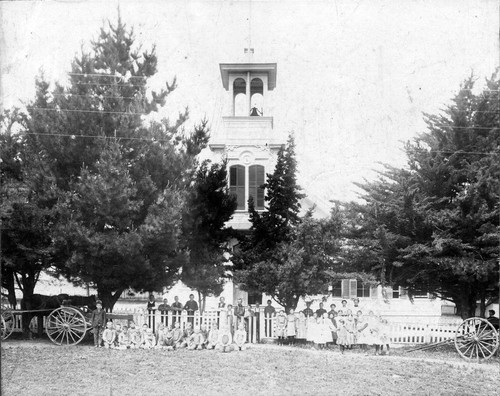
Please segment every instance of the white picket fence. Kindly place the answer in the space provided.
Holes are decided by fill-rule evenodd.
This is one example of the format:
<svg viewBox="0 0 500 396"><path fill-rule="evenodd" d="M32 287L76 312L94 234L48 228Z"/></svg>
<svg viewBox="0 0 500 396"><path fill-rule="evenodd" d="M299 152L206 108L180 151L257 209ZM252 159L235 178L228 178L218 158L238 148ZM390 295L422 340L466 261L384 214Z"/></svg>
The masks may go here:
<svg viewBox="0 0 500 396"><path fill-rule="evenodd" d="M421 324L389 323L389 336L391 344L422 344L439 342L454 338L458 326L450 324Z"/></svg>
<svg viewBox="0 0 500 396"><path fill-rule="evenodd" d="M113 315L120 315L132 317L137 327L146 324L156 332L160 324L171 325L178 321L183 330L189 321L195 327L206 325L208 330L215 323L220 327L222 318L221 313L215 310L204 312L201 316L198 311L193 315L187 315L186 310L179 313L167 311L136 309L113 311ZM422 344L438 342L454 338L459 322L455 324L422 324L393 322L389 325L389 336L391 344ZM266 317L262 311L257 314L243 316L248 336L248 342L257 343L265 339L276 339L276 317ZM14 315L15 321L14 331L20 332L22 328L22 315ZM29 327L35 334L38 330L38 319L34 317ZM232 316L232 331L236 329L239 323L239 318ZM127 319L114 319L123 324L129 324ZM45 316L43 320L45 326Z"/></svg>

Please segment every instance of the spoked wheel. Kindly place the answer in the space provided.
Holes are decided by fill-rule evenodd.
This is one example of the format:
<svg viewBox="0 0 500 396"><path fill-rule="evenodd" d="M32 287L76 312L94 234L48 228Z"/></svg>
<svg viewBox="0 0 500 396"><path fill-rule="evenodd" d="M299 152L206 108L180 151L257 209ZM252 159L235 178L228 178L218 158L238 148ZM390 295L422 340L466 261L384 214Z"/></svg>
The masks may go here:
<svg viewBox="0 0 500 396"><path fill-rule="evenodd" d="M459 354L464 358L471 361L476 360L474 361L486 360L492 357L495 353L499 345L499 340L497 331L487 320L478 317L474 317L465 320L457 329L455 339L455 346Z"/></svg>
<svg viewBox="0 0 500 396"><path fill-rule="evenodd" d="M61 307L51 312L46 321L46 333L53 343L60 345L75 345L82 341L85 336L87 329L87 324L84 315L77 309L70 307Z"/></svg>
<svg viewBox="0 0 500 396"><path fill-rule="evenodd" d="M11 311L10 309L6 309L2 308L1 315L1 339L4 340L8 338L12 333L14 329L15 325L15 319L14 315Z"/></svg>
<svg viewBox="0 0 500 396"><path fill-rule="evenodd" d="M5 338L6 332L6 324L4 319L3 316L0 316L1 322L1 338L3 341L6 337Z"/></svg>

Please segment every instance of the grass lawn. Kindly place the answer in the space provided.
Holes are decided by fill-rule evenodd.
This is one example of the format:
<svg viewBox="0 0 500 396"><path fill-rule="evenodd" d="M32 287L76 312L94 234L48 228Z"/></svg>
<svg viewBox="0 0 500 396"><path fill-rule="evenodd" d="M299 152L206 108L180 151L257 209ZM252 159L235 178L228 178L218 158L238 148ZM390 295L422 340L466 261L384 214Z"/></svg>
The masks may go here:
<svg viewBox="0 0 500 396"><path fill-rule="evenodd" d="M437 352L437 358L432 359L430 353L415 355L396 350L389 356L365 356L356 350L342 355L337 351L320 351L271 345L256 345L245 351L226 353L211 351L195 351L129 350L125 351L97 349L87 344L67 347L59 347L42 340L29 342L17 340L8 340L2 343L1 354L2 395L163 395L399 395L500 395L500 363L498 358L486 364L468 363L458 358L458 354L448 351Z"/></svg>

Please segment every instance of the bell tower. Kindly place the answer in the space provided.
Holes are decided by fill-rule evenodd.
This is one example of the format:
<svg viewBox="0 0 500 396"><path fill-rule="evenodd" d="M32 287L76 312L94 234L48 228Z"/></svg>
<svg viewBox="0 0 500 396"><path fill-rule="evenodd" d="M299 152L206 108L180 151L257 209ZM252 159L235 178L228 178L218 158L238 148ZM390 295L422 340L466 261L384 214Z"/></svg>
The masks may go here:
<svg viewBox="0 0 500 396"><path fill-rule="evenodd" d="M248 57L248 61L244 63L220 63L220 69L222 85L227 94L220 128L214 132L209 147L215 156L228 159L229 191L236 196L238 206L233 218L228 224L235 229L245 230L251 226L248 218L248 199L252 196L256 210L265 210L264 203L264 190L262 186L266 180L266 174L274 171L276 160L276 154L286 141L275 129L273 116L270 112L270 103L269 92L276 88L277 63L252 63L253 48L248 47L244 50Z"/></svg>

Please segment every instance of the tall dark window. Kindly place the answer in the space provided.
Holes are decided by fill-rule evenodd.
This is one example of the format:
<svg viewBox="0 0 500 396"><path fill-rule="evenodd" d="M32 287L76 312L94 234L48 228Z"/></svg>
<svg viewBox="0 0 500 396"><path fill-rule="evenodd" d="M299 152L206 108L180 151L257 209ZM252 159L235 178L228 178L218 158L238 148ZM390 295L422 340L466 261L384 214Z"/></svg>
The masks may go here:
<svg viewBox="0 0 500 396"><path fill-rule="evenodd" d="M332 296L335 297L342 297L342 281L340 280L336 281L335 280L332 284Z"/></svg>
<svg viewBox="0 0 500 396"><path fill-rule="evenodd" d="M258 165L253 165L249 167L249 196L253 197L255 209L260 210L264 210L264 189L261 187L264 183L264 166Z"/></svg>
<svg viewBox="0 0 500 396"><path fill-rule="evenodd" d="M357 297L370 297L370 289L371 289L370 285L367 285L360 281L358 282L357 283Z"/></svg>
<svg viewBox="0 0 500 396"><path fill-rule="evenodd" d="M236 196L237 200L237 210L245 210L245 167L241 165L235 165L230 167L230 193Z"/></svg>

